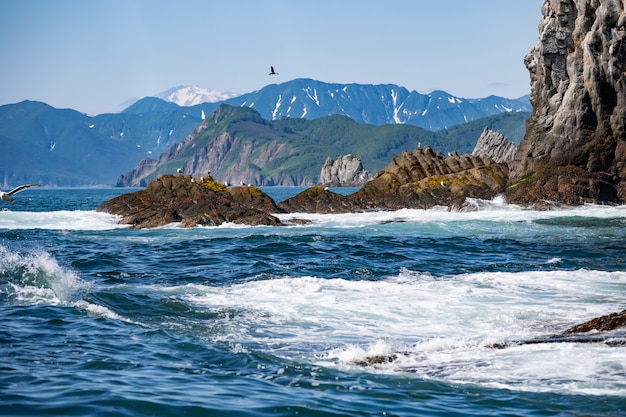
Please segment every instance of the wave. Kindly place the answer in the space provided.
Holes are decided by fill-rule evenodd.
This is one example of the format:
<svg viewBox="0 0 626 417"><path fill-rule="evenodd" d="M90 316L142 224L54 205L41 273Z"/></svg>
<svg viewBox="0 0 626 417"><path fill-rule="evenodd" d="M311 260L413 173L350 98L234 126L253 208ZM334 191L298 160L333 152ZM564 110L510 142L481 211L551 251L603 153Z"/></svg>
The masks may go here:
<svg viewBox="0 0 626 417"><path fill-rule="evenodd" d="M293 360L306 360L322 366L337 367L346 370L367 369L371 372L405 373L457 383L472 383L520 390L565 392L624 396L626 389L622 382L626 375L626 359L621 348L598 344L565 343L522 345L511 343L504 349L493 348L508 342L559 334L572 325L594 317L624 309L623 298L626 288L626 272L607 272L591 270L471 273L438 277L416 271L403 270L397 276L375 281L362 280L324 279L313 277L278 277L219 287L195 284L179 286L152 286L144 290L180 300L196 312L210 313L212 318L206 325L206 336L216 341L263 351ZM396 360L363 369L358 363L371 356L397 354Z"/></svg>
<svg viewBox="0 0 626 417"><path fill-rule="evenodd" d="M626 271L609 272L593 270L502 272L482 272L437 276L403 268L396 275L377 280L282 276L266 277L237 284L215 285L191 283L180 285L120 283L106 288L107 293L141 293L151 300L164 300L163 305L177 305L169 313L152 317L150 327L159 327L178 332L191 332L194 337L207 338L216 343L224 343L239 351L257 351L315 365L351 371L413 375L422 378L519 390L605 395L625 395L626 359L621 348L598 344L562 343L517 346L513 344L503 350L492 348L507 341L535 338L559 333L572 325L594 317L624 309L623 301L626 290ZM136 324L115 312L143 308L124 305L101 306L89 299L95 287L70 268L61 265L45 251L20 253L0 244L0 297L11 303L62 305L84 311L89 315ZM395 360L363 368L359 363L375 355L394 355Z"/></svg>
<svg viewBox="0 0 626 417"><path fill-rule="evenodd" d="M44 251L35 251L28 253L21 253L13 251L0 244L0 288L4 287L2 298L18 303L31 305L38 304L69 306L83 310L95 316L130 322L113 311L106 307L95 304L86 299L87 293L94 288L92 284L82 279L71 269L60 265L50 254Z"/></svg>

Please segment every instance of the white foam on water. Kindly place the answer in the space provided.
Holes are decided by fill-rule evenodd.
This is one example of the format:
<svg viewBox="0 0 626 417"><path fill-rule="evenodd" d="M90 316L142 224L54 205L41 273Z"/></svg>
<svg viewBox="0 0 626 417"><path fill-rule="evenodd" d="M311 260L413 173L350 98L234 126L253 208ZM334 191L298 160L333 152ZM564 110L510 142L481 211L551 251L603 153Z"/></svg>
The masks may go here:
<svg viewBox="0 0 626 417"><path fill-rule="evenodd" d="M379 281L355 281L309 277L283 277L221 287L192 284L175 287L153 287L152 291L160 291L181 299L198 310L222 313L221 331L210 336L237 345L250 346L294 359L305 359L322 365L353 369L368 356L397 354L397 360L367 368L374 372L403 372L448 381L507 387L513 389L618 395L626 394L626 357L622 349L604 344L560 343L528 345L514 345L499 350L494 345L558 334L571 326L601 315L623 310L626 291L626 272L579 271L538 271L513 273L491 272L438 277L406 270L395 277ZM214 332L216 324L212 319L207 325Z"/></svg>
<svg viewBox="0 0 626 417"><path fill-rule="evenodd" d="M0 229L16 229L20 230L31 229L62 230L106 230L122 228L128 228L128 225L118 225L120 218L121 217L101 212L80 210L72 211L61 210L61 211L38 212L20 211L0 211Z"/></svg>
<svg viewBox="0 0 626 417"><path fill-rule="evenodd" d="M601 219L618 218L626 218L626 206L614 206L588 205L548 210L534 210L511 204L507 204L503 197L497 197L491 200L468 199L465 210L450 210L446 207L435 207L427 210L417 209L403 209L392 211L370 211L357 213L333 214L299 213L275 214L282 222L289 223L297 220L306 220L310 222L301 227L321 226L332 227L360 227L376 224L393 222L428 223L466 221L483 221L496 223L507 222L527 222L565 217L581 217Z"/></svg>

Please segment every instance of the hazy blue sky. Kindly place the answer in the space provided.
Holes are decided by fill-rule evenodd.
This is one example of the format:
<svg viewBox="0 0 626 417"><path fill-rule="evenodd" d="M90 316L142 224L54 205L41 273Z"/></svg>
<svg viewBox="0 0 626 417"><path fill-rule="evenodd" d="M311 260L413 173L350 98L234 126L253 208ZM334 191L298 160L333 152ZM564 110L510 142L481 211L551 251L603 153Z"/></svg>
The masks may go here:
<svg viewBox="0 0 626 417"><path fill-rule="evenodd" d="M492 94L513 98L529 93L529 75L523 64L524 55L537 43L541 0L321 0L309 1L287 0L54 0L0 0L0 104L15 103L26 99L42 101L59 108L71 108L91 114L120 110L120 105L130 98L152 95L179 85L194 85L215 90L242 93L258 90L268 84L303 78L340 83L397 84L422 93L440 89L463 98L485 97ZM269 66L274 65L280 76L268 77Z"/></svg>

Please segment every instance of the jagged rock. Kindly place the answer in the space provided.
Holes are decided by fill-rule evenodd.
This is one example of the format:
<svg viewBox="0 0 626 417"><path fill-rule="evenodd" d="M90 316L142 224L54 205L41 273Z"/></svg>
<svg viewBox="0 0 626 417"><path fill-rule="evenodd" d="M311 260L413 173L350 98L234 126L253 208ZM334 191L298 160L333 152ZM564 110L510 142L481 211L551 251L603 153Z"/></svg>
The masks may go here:
<svg viewBox="0 0 626 417"><path fill-rule="evenodd" d="M279 205L286 212L317 212L324 213L358 211L374 209L431 208L435 206L461 207L468 197L486 199L491 199L504 192L507 176L507 165L495 163L491 158L468 155L451 154L446 158L440 153L436 154L428 147L424 149L418 148L411 153L405 152L393 158L391 163L358 191L348 196L343 196L325 191L320 187L314 187Z"/></svg>
<svg viewBox="0 0 626 417"><path fill-rule="evenodd" d="M626 199L626 81L624 76L626 69L626 14L623 0L544 0L542 7L542 17L539 27L540 41L525 58L525 63L530 72L532 113L527 123L526 135L520 144L514 160L510 162L510 183L506 199L514 203L531 204L545 200L568 204L595 203L623 203Z"/></svg>
<svg viewBox="0 0 626 417"><path fill-rule="evenodd" d="M490 129L486 127L479 138L475 147L472 153L473 156L485 156L489 157L498 163L507 163L512 160L517 150L517 146L503 135L499 132Z"/></svg>
<svg viewBox="0 0 626 417"><path fill-rule="evenodd" d="M334 162L331 157L327 158L322 168L319 181L322 186L331 186L360 187L371 179L371 174L364 169L359 157L352 155L339 156Z"/></svg>
<svg viewBox="0 0 626 417"><path fill-rule="evenodd" d="M153 181L143 190L118 196L100 205L96 210L122 216L120 224L130 224L134 228L149 228L162 226L175 222L180 222L182 227L193 227L199 225L218 225L228 222L252 225L281 225L280 220L268 213L278 213L279 209L271 198L256 187L238 187L228 188L209 177L204 182L187 175L164 175Z"/></svg>
<svg viewBox="0 0 626 417"><path fill-rule="evenodd" d="M320 213L324 214L333 213L345 213L354 211L359 209L346 197L340 194L332 192L321 186L315 186L307 189L297 195L278 204L280 210L291 213Z"/></svg>
<svg viewBox="0 0 626 417"><path fill-rule="evenodd" d="M491 158L478 156L450 154L447 158L440 153L435 154L430 147L423 149L416 149L411 153L405 152L395 157L390 164L349 198L355 205L364 209L384 208L389 209L414 208L430 208L437 205L453 207L462 205L467 197L487 199L493 198L504 191L507 179L507 168L505 164L495 163Z"/></svg>

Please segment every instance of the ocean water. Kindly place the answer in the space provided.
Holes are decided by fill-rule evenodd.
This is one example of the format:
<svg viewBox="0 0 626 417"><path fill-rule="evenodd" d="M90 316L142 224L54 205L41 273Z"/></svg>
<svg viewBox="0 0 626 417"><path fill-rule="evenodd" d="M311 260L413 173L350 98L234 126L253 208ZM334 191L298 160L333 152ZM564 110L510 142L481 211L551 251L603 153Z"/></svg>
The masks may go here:
<svg viewBox="0 0 626 417"><path fill-rule="evenodd" d="M102 202L128 189L38 189L26 190L0 214L0 415L128 416L620 416L626 413L626 332L610 332L608 342L519 344L513 342L551 336L590 318L626 309L626 207L586 206L564 210L534 211L506 204L500 197L492 201L474 201L474 211L459 213L443 209L376 212L345 215L279 215L312 220L307 225L280 227L219 226L182 229L173 226L151 230L133 230L117 224L117 217L93 211ZM278 202L298 192L299 188L273 187L264 189ZM395 356L396 360L363 367L359 362L374 355Z"/></svg>

